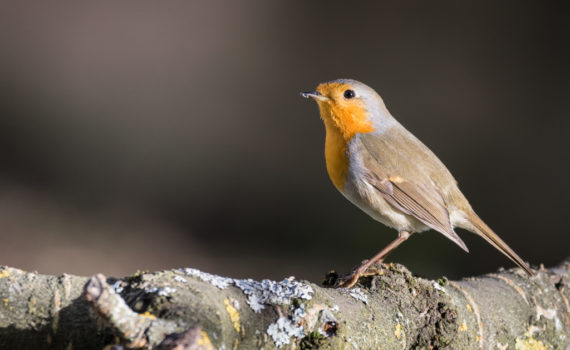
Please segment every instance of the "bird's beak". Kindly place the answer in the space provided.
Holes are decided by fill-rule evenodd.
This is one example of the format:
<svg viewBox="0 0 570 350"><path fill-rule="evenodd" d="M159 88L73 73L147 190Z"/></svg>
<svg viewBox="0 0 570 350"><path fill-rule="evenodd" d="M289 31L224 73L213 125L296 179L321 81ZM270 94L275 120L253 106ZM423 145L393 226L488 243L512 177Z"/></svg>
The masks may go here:
<svg viewBox="0 0 570 350"><path fill-rule="evenodd" d="M329 98L316 91L310 91L306 92L301 92L300 95L305 98L311 98L317 101L325 101L329 100Z"/></svg>

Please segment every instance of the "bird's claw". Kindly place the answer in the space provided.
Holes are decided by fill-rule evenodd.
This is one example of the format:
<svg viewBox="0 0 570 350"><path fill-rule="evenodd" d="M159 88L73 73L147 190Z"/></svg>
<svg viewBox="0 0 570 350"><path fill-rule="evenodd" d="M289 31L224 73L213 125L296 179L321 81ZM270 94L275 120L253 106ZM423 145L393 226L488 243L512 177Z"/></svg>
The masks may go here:
<svg viewBox="0 0 570 350"><path fill-rule="evenodd" d="M335 287L340 288L350 288L354 286L358 281L362 277L367 277L372 276L383 275L385 269L389 269L390 265L385 263L377 263L363 270L359 267L349 274L338 278Z"/></svg>

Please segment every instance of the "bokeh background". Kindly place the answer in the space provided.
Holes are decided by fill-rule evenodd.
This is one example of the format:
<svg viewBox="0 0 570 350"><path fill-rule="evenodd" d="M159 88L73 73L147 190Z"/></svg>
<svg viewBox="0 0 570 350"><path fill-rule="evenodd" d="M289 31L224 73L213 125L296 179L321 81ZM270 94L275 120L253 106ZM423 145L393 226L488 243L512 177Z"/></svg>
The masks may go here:
<svg viewBox="0 0 570 350"><path fill-rule="evenodd" d="M555 265L569 255L568 210L570 59L569 13L562 2L422 2L272 1L122 2L22 2L2 5L0 19L0 263L45 273L129 275L139 269L154 270L190 266L229 276L279 279L292 275L318 282L330 268L343 272L372 255L395 237L396 232L372 220L339 195L327 177L323 155L324 133L315 104L299 97L298 92L314 88L320 82L337 78L357 78L379 90L393 115L433 150L452 171L477 212L523 257L535 264ZM513 265L476 235L459 231L471 250L469 255L432 230L415 236L389 257L423 276L457 278Z"/></svg>

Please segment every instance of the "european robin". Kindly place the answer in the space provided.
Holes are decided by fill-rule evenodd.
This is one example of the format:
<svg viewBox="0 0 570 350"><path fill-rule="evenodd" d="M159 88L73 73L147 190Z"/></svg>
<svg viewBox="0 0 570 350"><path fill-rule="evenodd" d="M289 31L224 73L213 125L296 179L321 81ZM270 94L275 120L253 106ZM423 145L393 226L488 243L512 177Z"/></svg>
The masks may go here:
<svg viewBox="0 0 570 350"><path fill-rule="evenodd" d="M325 153L327 171L334 186L350 201L374 219L398 231L398 237L376 255L363 264L342 280L339 286L348 288L354 285L362 274L373 264L382 262L390 252L410 237L412 233L433 229L439 232L468 252L466 245L454 231L455 227L463 228L479 235L532 276L533 271L505 242L484 223L474 211L468 201L459 189L456 181L450 172L431 150L401 125L388 111L381 97L370 87L356 80L340 79L320 84L315 91L301 93L302 97L315 99L326 130Z"/></svg>

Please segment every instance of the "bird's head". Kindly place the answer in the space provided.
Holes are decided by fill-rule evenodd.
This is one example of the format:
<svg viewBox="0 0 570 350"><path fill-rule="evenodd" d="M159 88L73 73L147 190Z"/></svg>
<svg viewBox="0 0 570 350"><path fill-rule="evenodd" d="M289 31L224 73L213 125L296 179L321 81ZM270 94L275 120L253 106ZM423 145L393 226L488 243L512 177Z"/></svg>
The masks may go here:
<svg viewBox="0 0 570 350"><path fill-rule="evenodd" d="M339 79L332 81L320 84L315 91L305 92L301 93L302 97L314 99L318 104L321 116L327 128L335 128L342 134L345 139L351 139L356 133L367 133L384 129L390 124L393 119L387 110L382 99L373 89L362 83L355 80L347 79Z"/></svg>

